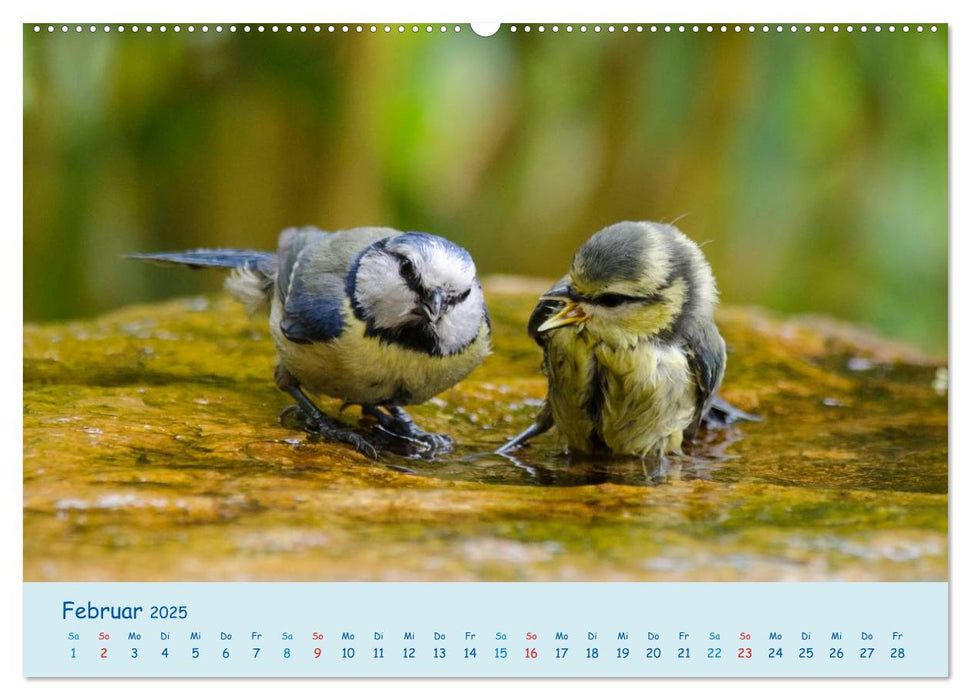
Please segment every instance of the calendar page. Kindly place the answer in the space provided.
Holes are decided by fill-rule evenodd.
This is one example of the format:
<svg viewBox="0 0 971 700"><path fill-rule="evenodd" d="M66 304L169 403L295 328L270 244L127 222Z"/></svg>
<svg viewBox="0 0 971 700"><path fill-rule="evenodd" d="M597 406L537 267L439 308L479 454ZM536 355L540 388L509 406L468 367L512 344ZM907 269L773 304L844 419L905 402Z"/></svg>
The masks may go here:
<svg viewBox="0 0 971 700"><path fill-rule="evenodd" d="M162 23L28 23L23 32L23 674L28 677L948 677L948 25L944 23Z"/></svg>

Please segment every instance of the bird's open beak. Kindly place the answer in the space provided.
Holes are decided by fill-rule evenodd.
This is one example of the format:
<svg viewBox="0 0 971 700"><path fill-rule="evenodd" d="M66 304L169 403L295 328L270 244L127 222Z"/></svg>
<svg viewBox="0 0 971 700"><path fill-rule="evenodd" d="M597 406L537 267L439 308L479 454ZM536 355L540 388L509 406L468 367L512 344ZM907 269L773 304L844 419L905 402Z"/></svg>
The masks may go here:
<svg viewBox="0 0 971 700"><path fill-rule="evenodd" d="M583 309L575 302L561 297L543 297L558 300L565 300L566 304L561 311L546 321L538 327L537 332L545 332L557 328L572 324L576 324L585 320L587 316Z"/></svg>
<svg viewBox="0 0 971 700"><path fill-rule="evenodd" d="M444 299L444 292L440 289L436 289L429 292L422 300L418 310L429 322L433 324L437 322L441 315Z"/></svg>

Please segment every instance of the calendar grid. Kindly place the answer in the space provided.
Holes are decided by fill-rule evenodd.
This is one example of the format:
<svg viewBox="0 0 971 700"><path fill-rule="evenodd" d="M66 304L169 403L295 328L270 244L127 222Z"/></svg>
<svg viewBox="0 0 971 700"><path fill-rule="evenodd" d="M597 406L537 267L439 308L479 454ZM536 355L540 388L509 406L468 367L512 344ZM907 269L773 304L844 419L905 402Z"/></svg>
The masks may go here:
<svg viewBox="0 0 971 700"><path fill-rule="evenodd" d="M654 676L931 677L947 675L947 583L357 583L25 583L25 676L218 676L445 677Z"/></svg>

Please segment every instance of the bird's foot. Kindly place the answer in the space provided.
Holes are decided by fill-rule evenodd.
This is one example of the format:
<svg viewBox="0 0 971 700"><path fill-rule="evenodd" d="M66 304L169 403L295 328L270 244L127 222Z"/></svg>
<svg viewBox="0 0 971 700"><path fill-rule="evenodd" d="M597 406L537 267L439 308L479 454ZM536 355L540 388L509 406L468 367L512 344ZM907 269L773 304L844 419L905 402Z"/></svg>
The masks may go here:
<svg viewBox="0 0 971 700"><path fill-rule="evenodd" d="M280 413L279 420L280 424L284 427L293 430L299 430L309 432L315 432L317 427L299 405L294 404L288 406Z"/></svg>
<svg viewBox="0 0 971 700"><path fill-rule="evenodd" d="M359 453L372 460L378 461L378 450L367 439L350 430L337 427L332 424L327 424L314 431L308 430L308 433L314 438L318 438L330 442L338 442L346 444L352 447Z"/></svg>
<svg viewBox="0 0 971 700"><path fill-rule="evenodd" d="M445 434L426 431L418 427L406 412L398 407L386 407L384 412L378 406L363 405L362 409L364 414L377 420L381 430L393 436L407 441L421 447L430 457L438 453L450 451L454 445L451 437Z"/></svg>
<svg viewBox="0 0 971 700"><path fill-rule="evenodd" d="M377 449L368 441L358 434L339 426L322 413L308 416L304 409L298 405L290 405L280 415L281 425L288 428L302 430L315 438L347 444L363 455L373 460L379 459Z"/></svg>
<svg viewBox="0 0 971 700"><path fill-rule="evenodd" d="M397 435L425 446L434 453L447 452L451 450L453 446L453 440L449 435L442 433L437 433L426 431L412 424L411 426L393 431Z"/></svg>

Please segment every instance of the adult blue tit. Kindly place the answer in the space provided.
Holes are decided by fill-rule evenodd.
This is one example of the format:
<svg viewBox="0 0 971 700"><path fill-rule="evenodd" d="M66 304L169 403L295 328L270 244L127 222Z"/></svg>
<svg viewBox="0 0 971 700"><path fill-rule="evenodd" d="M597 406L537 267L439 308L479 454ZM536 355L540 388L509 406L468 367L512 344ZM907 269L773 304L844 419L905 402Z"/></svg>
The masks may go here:
<svg viewBox="0 0 971 700"><path fill-rule="evenodd" d="M591 237L576 253L568 275L542 296L528 323L529 334L544 349L543 369L548 381L548 396L534 424L499 450L507 452L555 426L570 450L591 454L657 456L680 451L683 441L692 439L712 407L727 364L725 344L712 317L718 296L712 272L699 247L672 225L650 222L623 222L606 227ZM734 417L741 414L719 400L718 406Z"/></svg>
<svg viewBox="0 0 971 700"><path fill-rule="evenodd" d="M342 442L373 458L378 455L371 441L337 423L318 408L307 392L337 398L350 405L360 405L364 414L375 418L383 429L435 452L451 445L449 437L420 430L402 407L423 402L459 382L482 362L489 349L490 322L473 260L467 251L442 237L420 232L401 232L390 228L368 227L329 232L313 228L289 228L280 235L277 253L235 249L205 249L167 253L137 254L129 257L196 268L231 268L225 286L228 292L252 311L267 307L278 360L275 375L277 385L298 403L283 413L301 417L306 430L330 440Z"/></svg>

